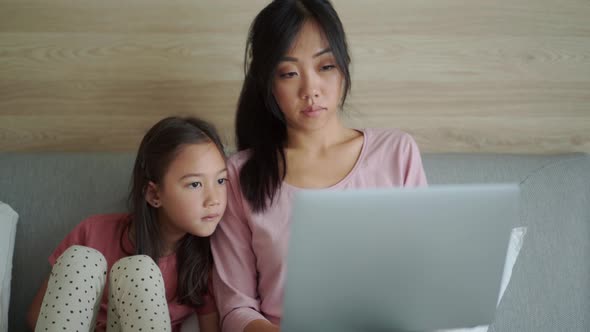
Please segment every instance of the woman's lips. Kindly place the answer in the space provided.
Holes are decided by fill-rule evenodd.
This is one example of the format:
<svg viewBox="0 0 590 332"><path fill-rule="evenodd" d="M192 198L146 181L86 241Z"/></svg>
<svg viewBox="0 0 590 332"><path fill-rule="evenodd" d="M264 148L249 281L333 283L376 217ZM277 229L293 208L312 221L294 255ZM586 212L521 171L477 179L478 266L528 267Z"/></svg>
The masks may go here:
<svg viewBox="0 0 590 332"><path fill-rule="evenodd" d="M321 114L322 111L326 110L325 108L318 105L311 105L302 110L302 112L303 114L310 117L315 117Z"/></svg>

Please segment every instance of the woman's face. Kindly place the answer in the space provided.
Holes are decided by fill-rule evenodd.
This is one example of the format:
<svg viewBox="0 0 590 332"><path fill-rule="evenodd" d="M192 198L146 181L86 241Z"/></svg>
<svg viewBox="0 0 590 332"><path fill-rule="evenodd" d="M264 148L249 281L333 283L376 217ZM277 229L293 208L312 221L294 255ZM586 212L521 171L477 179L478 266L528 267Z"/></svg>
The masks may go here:
<svg viewBox="0 0 590 332"><path fill-rule="evenodd" d="M285 117L289 130L310 131L321 129L333 121L338 121L337 113L342 94L343 76L338 67L328 42L324 37L321 29L318 24L313 21L308 21L302 27L295 39L292 46L278 64L273 83L273 94L277 103Z"/></svg>

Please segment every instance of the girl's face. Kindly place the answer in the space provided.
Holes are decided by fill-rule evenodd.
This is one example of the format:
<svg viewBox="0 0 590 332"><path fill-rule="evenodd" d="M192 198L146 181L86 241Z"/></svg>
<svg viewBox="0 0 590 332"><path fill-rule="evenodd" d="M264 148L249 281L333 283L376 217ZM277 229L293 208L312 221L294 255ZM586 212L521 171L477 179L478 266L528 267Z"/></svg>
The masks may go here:
<svg viewBox="0 0 590 332"><path fill-rule="evenodd" d="M332 53L328 42L324 37L320 27L313 21L308 21L302 27L295 39L291 48L278 64L273 83L273 94L277 103L284 115L290 129L307 131L321 129L333 121L338 121L337 113L342 94L343 77Z"/></svg>
<svg viewBox="0 0 590 332"><path fill-rule="evenodd" d="M227 201L227 171L224 159L214 143L201 143L182 146L174 159L170 164L160 184L150 183L146 198L151 205L158 207L158 217L162 230L169 239L174 238L178 239L188 233L196 236L205 237L209 236L213 233L225 210ZM154 196L149 197L150 190Z"/></svg>

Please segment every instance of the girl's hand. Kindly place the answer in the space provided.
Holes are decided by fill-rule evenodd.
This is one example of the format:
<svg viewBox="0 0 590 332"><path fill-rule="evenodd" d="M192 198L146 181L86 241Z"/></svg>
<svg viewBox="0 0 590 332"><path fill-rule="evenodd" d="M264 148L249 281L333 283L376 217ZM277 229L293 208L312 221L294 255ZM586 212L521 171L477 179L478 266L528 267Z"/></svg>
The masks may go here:
<svg viewBox="0 0 590 332"><path fill-rule="evenodd" d="M204 315L199 315L198 317L199 327L199 331L202 332L220 332L219 320L219 316L217 312L216 312Z"/></svg>
<svg viewBox="0 0 590 332"><path fill-rule="evenodd" d="M38 318L41 307L43 300L47 287L49 277L47 277L42 284L34 298L29 308L27 315L27 324L30 329L34 331Z"/></svg>
<svg viewBox="0 0 590 332"><path fill-rule="evenodd" d="M244 332L280 332L280 330L279 326L273 324L268 321L264 320L255 320L250 323L245 327Z"/></svg>

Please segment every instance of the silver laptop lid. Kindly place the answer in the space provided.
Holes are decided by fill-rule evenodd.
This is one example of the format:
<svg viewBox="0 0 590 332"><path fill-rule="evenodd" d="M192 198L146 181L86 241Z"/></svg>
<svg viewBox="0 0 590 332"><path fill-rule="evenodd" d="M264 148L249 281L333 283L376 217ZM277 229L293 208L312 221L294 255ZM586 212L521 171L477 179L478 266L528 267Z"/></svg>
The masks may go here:
<svg viewBox="0 0 590 332"><path fill-rule="evenodd" d="M464 185L406 189L385 189L342 191L315 190L298 192L294 200L287 266L287 277L281 329L287 332L314 331L426 331L447 328L467 327L492 323L511 229L518 224L519 189L517 185Z"/></svg>

